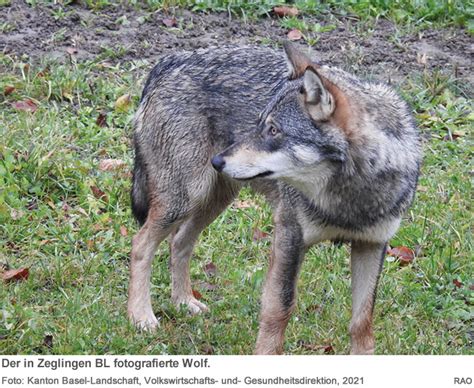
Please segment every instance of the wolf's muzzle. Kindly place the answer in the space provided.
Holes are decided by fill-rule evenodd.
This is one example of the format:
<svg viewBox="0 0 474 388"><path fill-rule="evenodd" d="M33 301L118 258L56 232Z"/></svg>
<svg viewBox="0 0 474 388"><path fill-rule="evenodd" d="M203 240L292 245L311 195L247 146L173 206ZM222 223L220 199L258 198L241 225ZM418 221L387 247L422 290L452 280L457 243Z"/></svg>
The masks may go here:
<svg viewBox="0 0 474 388"><path fill-rule="evenodd" d="M225 165L225 161L223 157L219 154L218 154L211 159L211 163L215 170L221 173Z"/></svg>

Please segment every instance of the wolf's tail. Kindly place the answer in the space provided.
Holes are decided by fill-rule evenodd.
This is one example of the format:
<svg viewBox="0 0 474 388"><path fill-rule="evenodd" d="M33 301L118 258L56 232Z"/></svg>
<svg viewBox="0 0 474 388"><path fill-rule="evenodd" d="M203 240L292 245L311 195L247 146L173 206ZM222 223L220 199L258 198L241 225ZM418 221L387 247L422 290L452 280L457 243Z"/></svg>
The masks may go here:
<svg viewBox="0 0 474 388"><path fill-rule="evenodd" d="M149 209L147 178L145 167L138 145L136 143L135 148L135 163L133 173L133 180L131 194L132 211L135 218L136 218L140 225L143 225L146 221Z"/></svg>

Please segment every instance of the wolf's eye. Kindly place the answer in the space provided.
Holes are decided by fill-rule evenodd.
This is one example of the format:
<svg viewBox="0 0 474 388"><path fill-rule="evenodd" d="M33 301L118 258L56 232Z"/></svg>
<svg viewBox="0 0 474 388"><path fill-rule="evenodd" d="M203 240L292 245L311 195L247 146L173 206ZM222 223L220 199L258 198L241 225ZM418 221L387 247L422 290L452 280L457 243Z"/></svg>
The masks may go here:
<svg viewBox="0 0 474 388"><path fill-rule="evenodd" d="M279 130L273 125L271 125L268 130L268 133L272 136L276 136L279 132Z"/></svg>

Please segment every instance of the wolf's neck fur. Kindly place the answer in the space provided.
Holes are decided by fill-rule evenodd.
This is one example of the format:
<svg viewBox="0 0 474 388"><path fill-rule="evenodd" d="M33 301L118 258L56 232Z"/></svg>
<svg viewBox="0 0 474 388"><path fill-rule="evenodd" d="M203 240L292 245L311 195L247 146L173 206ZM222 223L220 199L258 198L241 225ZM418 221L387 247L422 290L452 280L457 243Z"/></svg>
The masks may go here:
<svg viewBox="0 0 474 388"><path fill-rule="evenodd" d="M285 178L285 182L296 188L317 206L323 210L341 207L356 207L369 205L380 206L379 202L380 190L391 184L389 179L396 179L396 167L388 163L382 164L376 159L381 157L376 146L373 149L364 153L354 152L359 158L353 158L350 150L347 155L347 159L341 163L337 163L330 161L323 161L315 168L309 169L303 173L299 174L297 178Z"/></svg>
<svg viewBox="0 0 474 388"><path fill-rule="evenodd" d="M314 169L308 169L308 171L302 172L298 175L298 179L292 178L284 178L283 181L288 184L294 187L316 204L318 204L322 194L326 189L336 170L335 166L330 161L323 161L318 166L317 173L315 173Z"/></svg>

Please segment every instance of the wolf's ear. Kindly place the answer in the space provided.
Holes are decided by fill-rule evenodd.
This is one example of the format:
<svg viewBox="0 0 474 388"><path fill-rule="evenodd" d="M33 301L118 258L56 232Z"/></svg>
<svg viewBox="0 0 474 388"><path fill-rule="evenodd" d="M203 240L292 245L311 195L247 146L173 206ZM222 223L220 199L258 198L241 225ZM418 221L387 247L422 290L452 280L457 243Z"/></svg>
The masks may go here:
<svg viewBox="0 0 474 388"><path fill-rule="evenodd" d="M290 80L298 78L302 76L307 68L312 65L311 59L306 55L296 48L294 44L288 41L284 41L283 44L284 50L287 58L288 70L288 77Z"/></svg>
<svg viewBox="0 0 474 388"><path fill-rule="evenodd" d="M313 68L308 68L304 74L303 84L305 97L305 103L311 117L316 121L327 121L333 113L335 109L335 98L324 84L322 79Z"/></svg>

